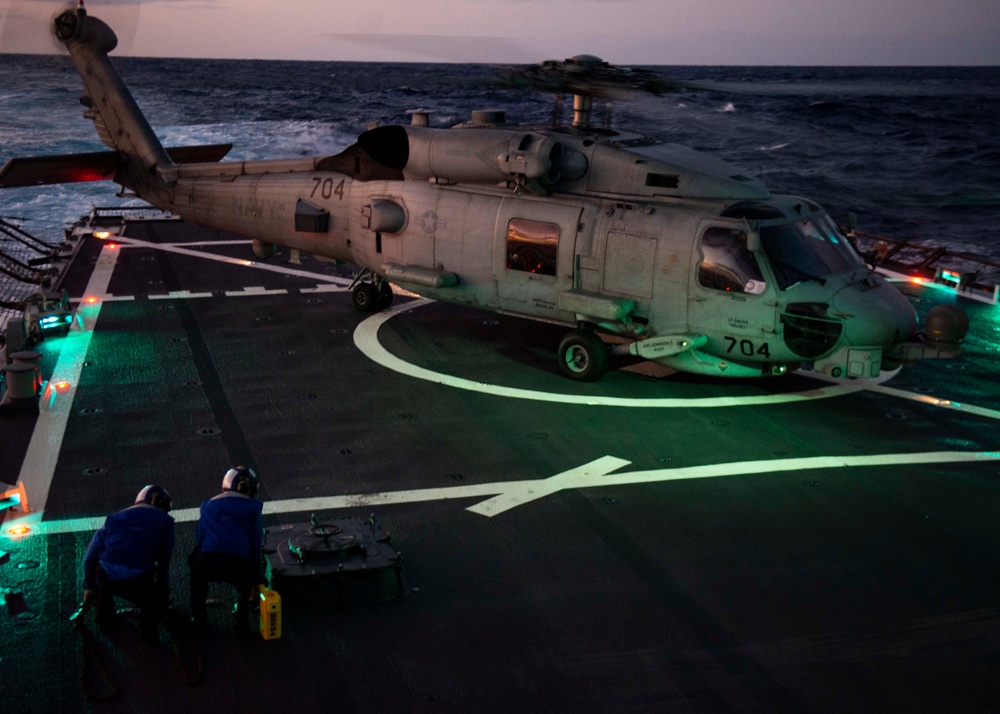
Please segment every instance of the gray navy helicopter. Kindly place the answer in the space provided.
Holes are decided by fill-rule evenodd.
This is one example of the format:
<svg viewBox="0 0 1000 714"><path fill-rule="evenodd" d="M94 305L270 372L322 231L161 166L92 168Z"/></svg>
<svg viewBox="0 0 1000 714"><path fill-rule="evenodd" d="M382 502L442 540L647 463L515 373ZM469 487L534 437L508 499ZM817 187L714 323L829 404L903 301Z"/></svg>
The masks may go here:
<svg viewBox="0 0 1000 714"><path fill-rule="evenodd" d="M822 207L805 198L773 194L759 181L717 158L676 145L590 126L593 99L629 88L657 92L667 87L651 73L615 67L587 55L531 67L514 75L515 81L574 96L573 124L536 129L507 125L501 111L474 112L471 120L450 129L431 128L425 114L415 113L411 125L380 126L360 134L356 143L337 155L302 159L220 162L230 146L163 148L108 57L118 41L110 26L85 12L81 7L61 13L53 22L53 34L67 49L85 85L81 101L109 152L9 160L0 171L0 187L111 179L153 205L193 223L250 237L257 258L268 259L282 246L361 266L350 293L356 310L385 310L393 299L391 283L433 299L565 326L557 360L564 375L577 380L597 380L608 368L610 355L634 355L689 374L744 378L783 374L804 366L835 378L871 378L912 359L956 357L969 322L953 305L933 308L921 333L907 297L871 270Z"/></svg>

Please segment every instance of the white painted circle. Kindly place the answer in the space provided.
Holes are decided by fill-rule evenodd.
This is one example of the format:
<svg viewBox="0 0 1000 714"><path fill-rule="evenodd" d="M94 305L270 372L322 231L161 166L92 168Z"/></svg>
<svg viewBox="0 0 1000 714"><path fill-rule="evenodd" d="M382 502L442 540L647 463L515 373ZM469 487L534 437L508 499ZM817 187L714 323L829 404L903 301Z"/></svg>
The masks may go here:
<svg viewBox="0 0 1000 714"><path fill-rule="evenodd" d="M354 341L359 350L370 359L388 369L414 378L455 388L509 398L590 406L606 406L640 408L702 408L765 405L808 401L859 392L892 376L895 372L884 373L877 380L856 380L846 383L835 383L812 390L785 394L738 397L731 396L704 398L628 398L607 396L571 394L521 389L470 380L433 371L407 362L390 353L378 340L378 332L386 322L397 315L435 302L425 298L397 305L371 316L360 323L354 333Z"/></svg>

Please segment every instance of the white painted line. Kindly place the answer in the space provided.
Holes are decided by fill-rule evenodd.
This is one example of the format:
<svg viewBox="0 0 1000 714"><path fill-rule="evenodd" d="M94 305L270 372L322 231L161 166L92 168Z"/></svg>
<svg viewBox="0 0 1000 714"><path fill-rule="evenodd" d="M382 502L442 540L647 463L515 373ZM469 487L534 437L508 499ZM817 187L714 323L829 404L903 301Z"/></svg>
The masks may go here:
<svg viewBox="0 0 1000 714"><path fill-rule="evenodd" d="M224 245L244 245L250 249L252 245L252 240L246 239L240 239L238 240L216 240L198 241L171 243L167 242L155 244L158 246L183 247L208 247ZM125 240L137 240L130 238L125 238Z"/></svg>
<svg viewBox="0 0 1000 714"><path fill-rule="evenodd" d="M711 408L800 402L843 395L864 390L872 384L870 380L842 383L801 392L753 396L733 396L702 398L627 398L598 395L582 395L521 389L470 380L426 369L407 362L390 353L378 340L378 331L388 320L397 315L429 304L432 300L422 299L392 307L370 317L360 323L354 333L354 341L359 350L373 361L391 370L415 378L460 389L503 397L578 405L653 408Z"/></svg>
<svg viewBox="0 0 1000 714"><path fill-rule="evenodd" d="M264 514L305 513L359 507L370 507L421 502L492 497L466 509L473 513L491 517L561 490L658 483L666 481L746 475L760 475L806 470L930 464L935 463L969 463L1000 460L1000 452L983 452L942 451L936 452L843 456L826 456L735 462L688 467L617 473L610 473L632 462L612 456L606 456L545 479L499 482L449 487L268 501L263 504ZM37 523L37 531L46 534L93 531L103 523L103 516ZM170 514L180 523L197 521L198 508L177 509Z"/></svg>
<svg viewBox="0 0 1000 714"><path fill-rule="evenodd" d="M314 288L304 288L300 289L300 293L334 293L345 292L347 289L347 285L336 285L328 284L326 285L320 285Z"/></svg>
<svg viewBox="0 0 1000 714"><path fill-rule="evenodd" d="M287 289L273 289L269 290L259 286L253 287L246 287L240 290L230 291L225 291L226 297L253 297L267 295L288 295Z"/></svg>
<svg viewBox="0 0 1000 714"><path fill-rule="evenodd" d="M287 268L280 265L266 263L220 255L205 251L194 250L175 244L160 244L133 238L119 237L115 239L122 247L146 248L233 265L304 278L313 279L319 282L332 283L346 286L353 282L349 279L309 271Z"/></svg>
<svg viewBox="0 0 1000 714"><path fill-rule="evenodd" d="M180 291L172 291L163 295L156 295L152 294L148 295L148 300L184 299L189 299L208 298L213 297L213 293L209 292L194 293L186 290Z"/></svg>
<svg viewBox="0 0 1000 714"><path fill-rule="evenodd" d="M975 415L993 419L1000 420L1000 411L980 407L962 402L957 402L950 400L941 399L928 395L915 393L884 386L869 387L871 391L899 398Z"/></svg>
<svg viewBox="0 0 1000 714"><path fill-rule="evenodd" d="M40 511L44 511L56 464L59 456L68 418L73 404L82 368L119 253L118 249L106 245L102 250L86 288L85 300L78 306L73 328L63 340L57 362L39 402L40 411L25 458L22 464L19 479L25 483L29 505ZM86 298L97 298L96 302L87 302ZM65 383L66 387L56 388L60 383Z"/></svg>
<svg viewBox="0 0 1000 714"><path fill-rule="evenodd" d="M189 291L174 291L166 294L149 294L145 297L149 300L194 299L200 299L216 297L215 293L207 292L193 293ZM289 295L288 289L266 290L262 288L249 288L245 290L231 291L225 291L223 296L233 298L256 297L271 295ZM136 301L140 300L135 296L127 296L107 295L103 298L103 302L115 302ZM309 292L344 292L344 287L332 286L327 290L318 290Z"/></svg>

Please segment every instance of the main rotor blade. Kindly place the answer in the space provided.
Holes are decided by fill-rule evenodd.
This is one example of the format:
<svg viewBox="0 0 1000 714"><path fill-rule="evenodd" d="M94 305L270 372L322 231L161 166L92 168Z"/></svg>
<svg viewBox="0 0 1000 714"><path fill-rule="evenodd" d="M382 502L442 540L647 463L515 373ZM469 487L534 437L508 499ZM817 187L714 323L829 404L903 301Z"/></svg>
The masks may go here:
<svg viewBox="0 0 1000 714"><path fill-rule="evenodd" d="M324 37L339 43L346 43L375 50L379 56L371 61L385 61L384 57L399 53L420 56L432 61L456 63L507 63L521 59L529 60L537 53L534 48L515 38L494 36L366 33L324 33Z"/></svg>

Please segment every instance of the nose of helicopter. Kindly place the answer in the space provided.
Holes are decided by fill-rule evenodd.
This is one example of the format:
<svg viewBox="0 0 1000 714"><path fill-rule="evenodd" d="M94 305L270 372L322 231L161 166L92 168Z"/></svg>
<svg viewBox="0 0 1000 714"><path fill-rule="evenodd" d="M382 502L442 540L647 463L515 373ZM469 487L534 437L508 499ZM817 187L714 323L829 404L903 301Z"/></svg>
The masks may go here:
<svg viewBox="0 0 1000 714"><path fill-rule="evenodd" d="M917 331L917 317L914 309L906 297L895 288L882 280L869 279L864 283L848 285L836 294L832 302L833 312L842 315L845 319L843 338L844 344L851 346L887 347L904 342Z"/></svg>

